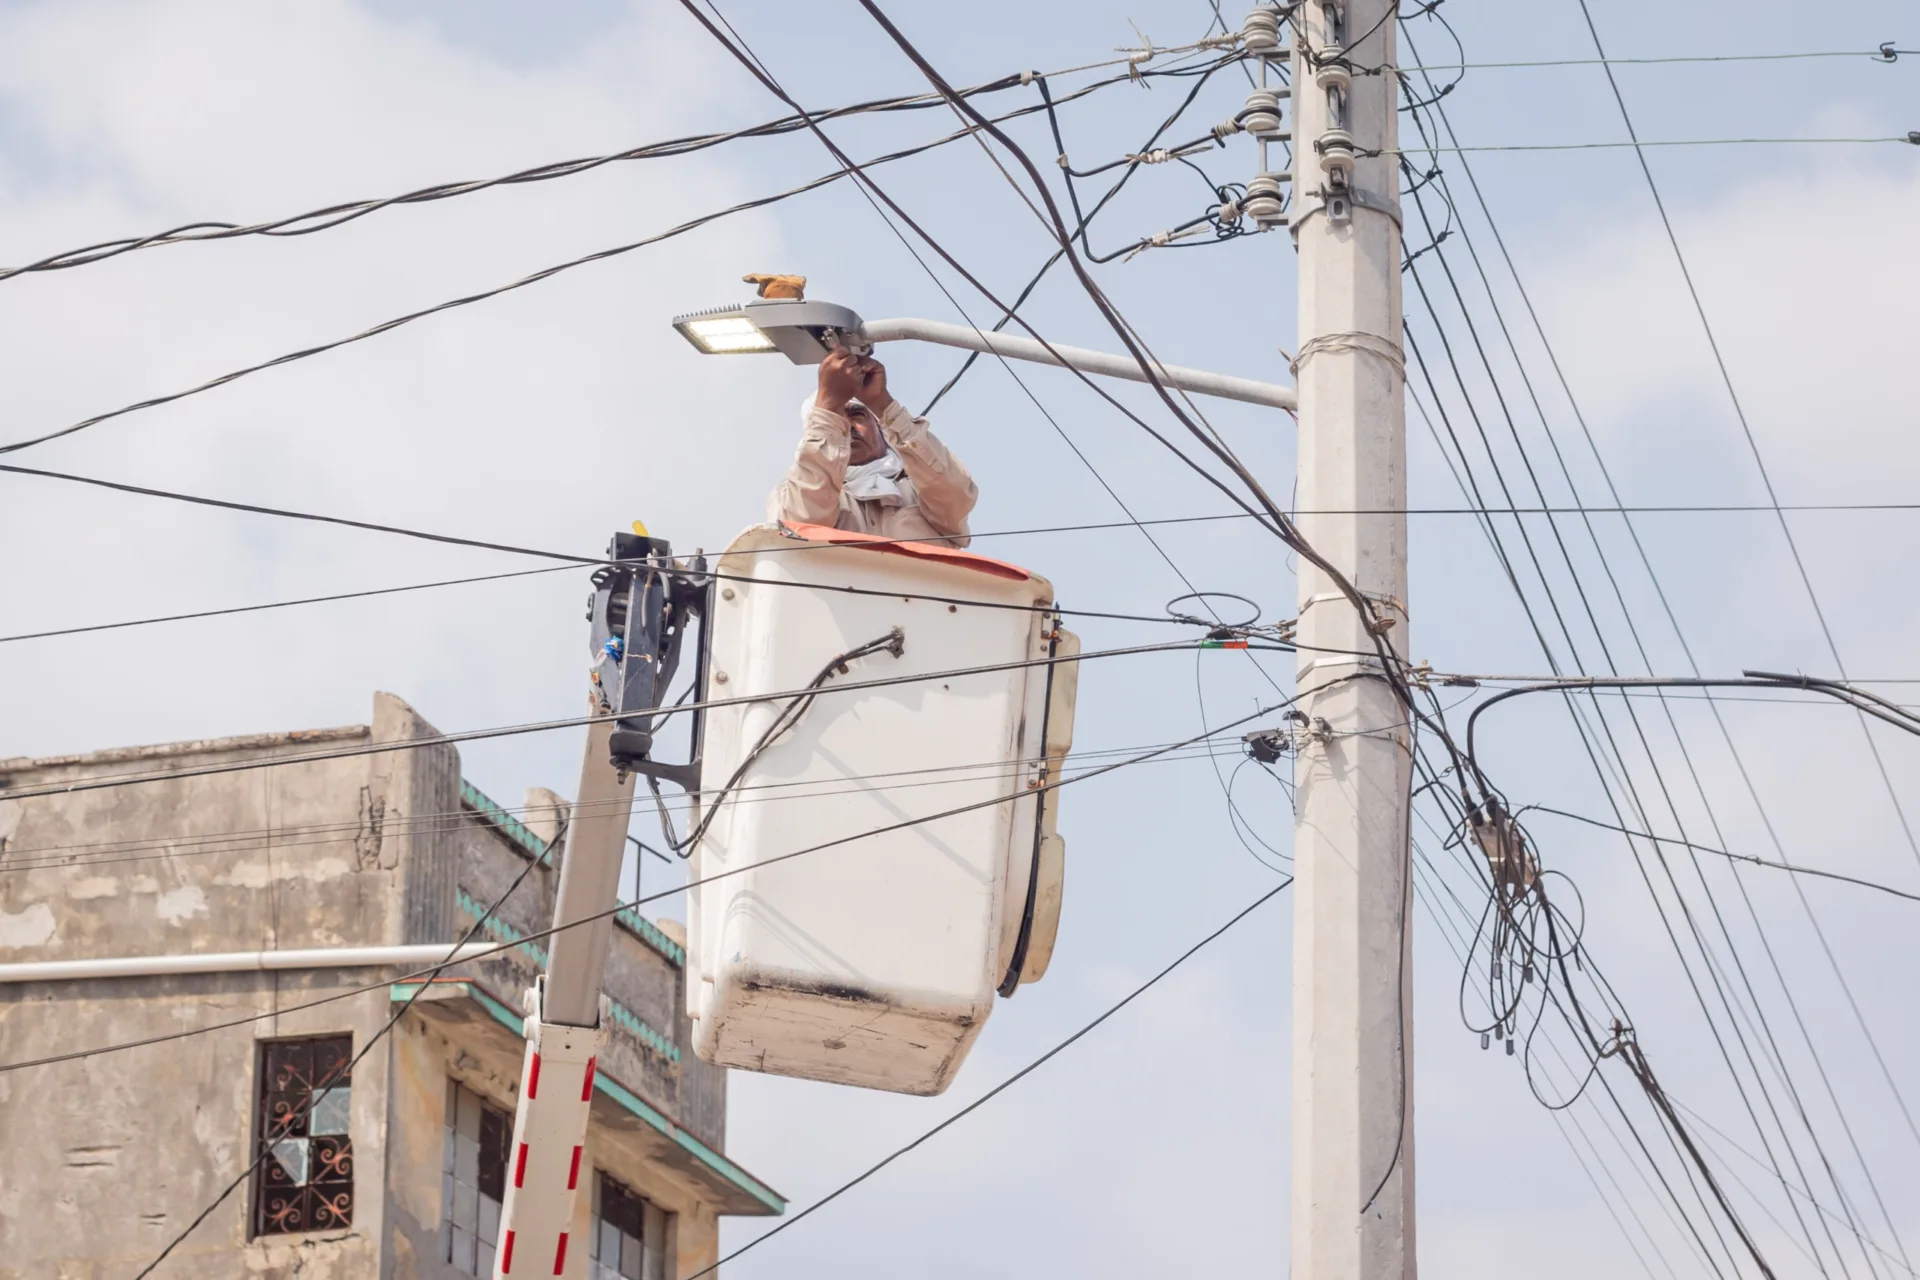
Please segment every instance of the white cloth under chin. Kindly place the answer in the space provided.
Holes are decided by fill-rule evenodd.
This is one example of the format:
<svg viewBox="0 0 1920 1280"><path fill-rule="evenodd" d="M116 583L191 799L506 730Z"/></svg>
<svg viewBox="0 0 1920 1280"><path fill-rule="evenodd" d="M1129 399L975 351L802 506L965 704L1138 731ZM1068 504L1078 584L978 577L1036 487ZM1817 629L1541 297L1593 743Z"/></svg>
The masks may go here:
<svg viewBox="0 0 1920 1280"><path fill-rule="evenodd" d="M866 502L876 502L885 507L898 507L912 505L912 501L901 488L899 481L905 472L904 464L896 452L890 448L883 456L868 463L847 466L844 484L845 493L856 500Z"/></svg>

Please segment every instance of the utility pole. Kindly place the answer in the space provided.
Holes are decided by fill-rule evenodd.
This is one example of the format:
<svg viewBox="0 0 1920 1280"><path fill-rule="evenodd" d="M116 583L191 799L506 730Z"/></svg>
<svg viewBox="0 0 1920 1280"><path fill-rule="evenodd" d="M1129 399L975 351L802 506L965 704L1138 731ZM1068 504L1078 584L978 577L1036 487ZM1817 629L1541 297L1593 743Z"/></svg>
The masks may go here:
<svg viewBox="0 0 1920 1280"><path fill-rule="evenodd" d="M1328 576L1301 559L1298 575L1299 709L1306 716L1297 761L1294 907L1291 1275L1296 1280L1401 1280L1415 1275L1408 810L1412 762L1409 714L1371 655L1379 625L1396 654L1407 653L1404 384L1393 0L1309 0L1294 10L1292 226L1299 262L1298 505L1304 512L1354 512L1300 517L1302 533L1373 604L1374 628Z"/></svg>

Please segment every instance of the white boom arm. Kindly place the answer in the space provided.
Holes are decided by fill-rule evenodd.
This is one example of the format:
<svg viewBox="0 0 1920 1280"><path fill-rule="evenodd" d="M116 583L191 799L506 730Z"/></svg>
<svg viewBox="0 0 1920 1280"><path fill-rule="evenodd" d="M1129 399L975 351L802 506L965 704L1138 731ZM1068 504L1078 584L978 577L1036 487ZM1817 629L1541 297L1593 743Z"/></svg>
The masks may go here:
<svg viewBox="0 0 1920 1280"><path fill-rule="evenodd" d="M602 1039L601 993L633 796L634 776L618 772L609 760L611 720L590 727L578 794L561 856L548 972L526 997L526 1053L516 1111L494 1279L585 1275L586 1241L569 1239L580 1180L592 1171L582 1166L597 1059Z"/></svg>

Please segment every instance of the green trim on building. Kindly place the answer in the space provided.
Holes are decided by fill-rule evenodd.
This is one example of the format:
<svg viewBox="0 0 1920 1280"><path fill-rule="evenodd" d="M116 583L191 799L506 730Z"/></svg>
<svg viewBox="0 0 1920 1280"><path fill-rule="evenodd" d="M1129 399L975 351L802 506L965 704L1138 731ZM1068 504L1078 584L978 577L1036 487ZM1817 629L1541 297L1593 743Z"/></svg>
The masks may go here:
<svg viewBox="0 0 1920 1280"><path fill-rule="evenodd" d="M599 1071L594 1079L597 1090L665 1136L777 1215L785 1213L787 1201L720 1153L707 1146L623 1085ZM477 1003L496 1021L517 1035L524 1036L524 1019L478 985L464 981L439 985L463 988L463 993ZM423 983L393 983L390 988L390 1002L399 1003L408 1000Z"/></svg>
<svg viewBox="0 0 1920 1280"><path fill-rule="evenodd" d="M548 962L546 949L531 941L522 941L524 934L495 915L488 914L486 909L464 889L456 889L456 909L472 920L483 921L482 930L499 943L518 944L516 949L522 952L539 967L544 970Z"/></svg>
<svg viewBox="0 0 1920 1280"><path fill-rule="evenodd" d="M596 1078L596 1087L634 1114L674 1140L677 1144L765 1206L774 1215L784 1214L787 1201L720 1153L715 1151L650 1106L616 1081L602 1075Z"/></svg>
<svg viewBox="0 0 1920 1280"><path fill-rule="evenodd" d="M676 1064L681 1061L681 1052L678 1046L660 1033L622 1004L610 1000L610 1010L613 1021L641 1041L646 1048Z"/></svg>
<svg viewBox="0 0 1920 1280"><path fill-rule="evenodd" d="M543 865L550 867L554 865L549 844L534 833L466 779L461 778L461 803L473 811L486 823L496 829Z"/></svg>
<svg viewBox="0 0 1920 1280"><path fill-rule="evenodd" d="M544 866L551 868L555 863L552 847L465 778L461 782L461 803ZM628 907L616 913L616 921L678 968L685 968L685 950L663 933L650 921Z"/></svg>
<svg viewBox="0 0 1920 1280"><path fill-rule="evenodd" d="M685 953L683 948L667 936L653 923L629 908L622 908L616 915L616 921L658 952L677 968L683 968L685 963Z"/></svg>
<svg viewBox="0 0 1920 1280"><path fill-rule="evenodd" d="M681 1051L672 1038L659 1031L626 1006L609 999L613 1021L638 1039L644 1048L676 1064L681 1060ZM549 962L546 949L531 941L521 941L524 935L512 926L494 916L484 917L483 931L500 943L514 944L543 971ZM462 915L472 920L481 920L484 914L483 907L462 888L456 892L456 905Z"/></svg>

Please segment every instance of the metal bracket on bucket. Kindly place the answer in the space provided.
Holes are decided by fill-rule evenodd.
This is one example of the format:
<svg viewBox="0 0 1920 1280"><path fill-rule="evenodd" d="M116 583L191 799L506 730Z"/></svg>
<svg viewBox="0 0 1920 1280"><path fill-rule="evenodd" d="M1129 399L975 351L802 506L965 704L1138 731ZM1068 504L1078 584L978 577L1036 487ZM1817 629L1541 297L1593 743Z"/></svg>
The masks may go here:
<svg viewBox="0 0 1920 1280"><path fill-rule="evenodd" d="M690 628L699 621L692 698L705 701L710 638L708 623L713 584L704 555L677 562L667 541L632 533L615 533L608 550L609 563L595 572L589 613L593 662L590 678L601 713L617 716L610 739L610 762L618 769L671 782L689 791L698 789L704 740L704 710L693 711L689 758L685 763L658 762L652 758L657 713L673 677Z"/></svg>

